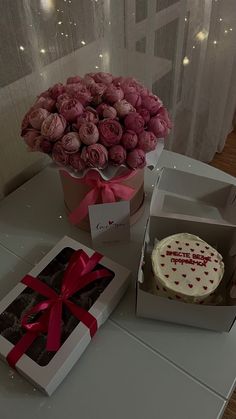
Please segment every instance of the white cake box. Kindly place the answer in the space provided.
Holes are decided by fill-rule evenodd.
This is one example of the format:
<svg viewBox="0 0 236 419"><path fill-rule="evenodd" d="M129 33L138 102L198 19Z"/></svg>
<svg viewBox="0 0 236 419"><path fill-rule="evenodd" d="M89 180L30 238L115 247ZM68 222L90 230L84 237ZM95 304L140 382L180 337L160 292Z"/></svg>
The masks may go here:
<svg viewBox="0 0 236 419"><path fill-rule="evenodd" d="M150 211L151 215L160 215L164 217L171 218L186 219L194 221L202 221L215 224L236 224L236 186L232 184L184 172L175 169L163 168L154 189L153 194Z"/></svg>
<svg viewBox="0 0 236 419"><path fill-rule="evenodd" d="M52 394L78 360L90 342L91 338L89 328L80 321L68 334L61 346L45 366L40 364L24 353L15 365L16 370L23 375L37 387L48 395ZM103 256L98 263L100 269L105 268L113 272L113 277L107 285L103 285L103 290L98 291L100 285L96 285L96 291L93 285L89 284L90 289L77 298L84 299L85 305L92 297L92 305L88 311L96 319L98 328L104 323L119 301L124 293L129 283L130 273L127 269L123 267ZM49 271L44 274L46 278L50 278L50 270L53 269L56 273L52 275L53 280L57 281L57 269L53 266L62 266L61 271L63 273L63 263L65 263L64 270L69 259L68 252L81 249L90 257L94 254L94 250L88 248L78 242L73 240L68 237L64 237L29 273L33 278L38 277L46 267ZM0 316L6 316L7 309L14 300L13 311L16 314L7 314L10 320L16 315L18 306L15 302L17 298L23 291L30 290L23 283L19 282L19 284L12 289L0 303ZM7 356L14 346L8 339L0 334L0 355L2 359L6 361ZM6 329L3 333L13 333L14 328ZM69 313L69 322L74 320ZM93 291L98 293L98 297L94 297ZM52 260L54 265L48 265ZM24 296L19 298L29 298ZM46 351L45 355L50 354Z"/></svg>
<svg viewBox="0 0 236 419"><path fill-rule="evenodd" d="M235 201L232 197L235 192L235 186L205 178L199 177L199 182L197 176L175 170L164 169L154 190L151 205L151 212L146 230L138 275L136 312L138 316L144 317L219 331L229 331L234 323L236 316L236 307L228 297L231 284L236 281L236 234L235 215L231 209ZM197 235L214 247L222 254L225 265L225 273L219 289L224 299L222 305L205 305L187 303L168 299L155 294L155 285L153 278L151 263L151 254L155 240L160 240L171 235L184 232ZM188 185L188 181L193 182L192 186Z"/></svg>

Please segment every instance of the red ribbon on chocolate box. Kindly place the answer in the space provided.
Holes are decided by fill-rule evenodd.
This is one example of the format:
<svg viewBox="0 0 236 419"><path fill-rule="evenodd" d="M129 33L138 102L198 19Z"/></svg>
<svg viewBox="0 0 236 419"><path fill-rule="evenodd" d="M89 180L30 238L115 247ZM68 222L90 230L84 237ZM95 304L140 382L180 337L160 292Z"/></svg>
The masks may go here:
<svg viewBox="0 0 236 419"><path fill-rule="evenodd" d="M62 308L64 304L76 318L89 328L91 337L97 332L97 322L96 318L83 308L73 303L69 298L92 282L113 275L106 268L93 270L96 266L103 256L96 252L90 257L82 250L74 251L74 253L70 259L62 280L61 291L59 294L37 278L27 275L21 280L22 283L47 298L28 310L22 319L22 327L26 330L26 334L21 338L7 356L7 360L10 366L14 368L17 362L31 345L40 333L47 333L47 342L46 347L47 351L56 351L60 348L61 336L61 330ZM37 315L35 314L42 313L39 319L35 322L31 322L32 315Z"/></svg>

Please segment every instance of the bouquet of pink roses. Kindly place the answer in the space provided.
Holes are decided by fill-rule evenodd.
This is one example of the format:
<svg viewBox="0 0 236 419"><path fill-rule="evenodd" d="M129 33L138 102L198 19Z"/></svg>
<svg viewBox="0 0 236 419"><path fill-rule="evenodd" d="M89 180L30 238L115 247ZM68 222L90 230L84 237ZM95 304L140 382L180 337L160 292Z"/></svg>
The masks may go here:
<svg viewBox="0 0 236 419"><path fill-rule="evenodd" d="M119 166L124 165L131 169L140 169L146 165L146 154L158 147L158 139L167 136L171 127L169 116L160 99L133 78L114 77L111 73L87 73L84 77L77 76L68 78L65 85L57 83L39 96L22 121L21 134L30 150L43 152L47 154L58 164L78 172L82 172L87 168L105 169L109 165Z"/></svg>

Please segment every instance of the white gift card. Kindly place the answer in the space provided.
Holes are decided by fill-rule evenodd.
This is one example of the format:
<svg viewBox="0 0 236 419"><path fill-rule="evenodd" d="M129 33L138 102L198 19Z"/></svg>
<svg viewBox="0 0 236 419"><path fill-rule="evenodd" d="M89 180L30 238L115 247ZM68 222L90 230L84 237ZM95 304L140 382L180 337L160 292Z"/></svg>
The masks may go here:
<svg viewBox="0 0 236 419"><path fill-rule="evenodd" d="M121 201L119 202L99 204L89 206L89 215L91 232L92 240L95 242L105 242L128 241L130 238L130 201Z"/></svg>

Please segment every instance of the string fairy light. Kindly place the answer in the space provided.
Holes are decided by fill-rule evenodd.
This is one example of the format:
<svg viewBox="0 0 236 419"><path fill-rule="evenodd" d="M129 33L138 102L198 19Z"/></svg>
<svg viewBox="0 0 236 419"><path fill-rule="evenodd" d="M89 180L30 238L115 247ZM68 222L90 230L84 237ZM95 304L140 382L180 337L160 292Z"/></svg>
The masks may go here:
<svg viewBox="0 0 236 419"><path fill-rule="evenodd" d="M99 56L99 58L103 58L103 54L100 53Z"/></svg>
<svg viewBox="0 0 236 419"><path fill-rule="evenodd" d="M21 44L19 48L21 51L24 51L25 49Z"/></svg>
<svg viewBox="0 0 236 419"><path fill-rule="evenodd" d="M189 58L186 56L185 56L183 60L183 65L185 66L189 64L190 62Z"/></svg>
<svg viewBox="0 0 236 419"><path fill-rule="evenodd" d="M40 53L45 54L46 52L46 50L42 48L41 50L40 48Z"/></svg>
<svg viewBox="0 0 236 419"><path fill-rule="evenodd" d="M86 43L83 39L81 42L82 45L86 45Z"/></svg>

